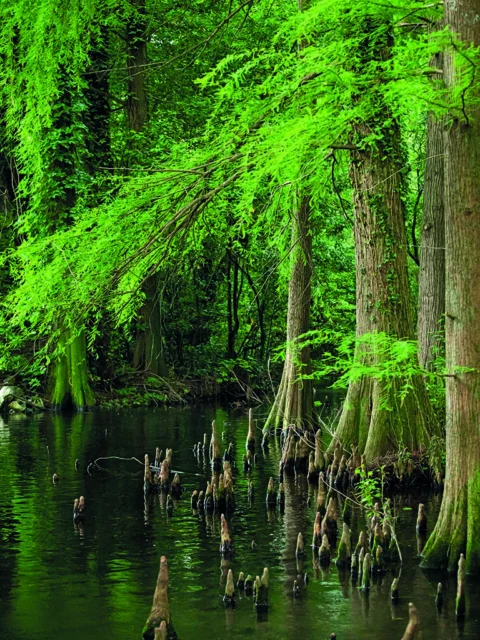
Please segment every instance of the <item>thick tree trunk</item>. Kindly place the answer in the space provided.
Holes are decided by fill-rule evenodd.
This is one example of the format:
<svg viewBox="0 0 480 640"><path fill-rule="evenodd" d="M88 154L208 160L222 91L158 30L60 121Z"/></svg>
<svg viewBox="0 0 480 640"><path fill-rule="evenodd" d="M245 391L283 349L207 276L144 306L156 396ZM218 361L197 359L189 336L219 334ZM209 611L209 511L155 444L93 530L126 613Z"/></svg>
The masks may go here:
<svg viewBox="0 0 480 640"><path fill-rule="evenodd" d="M127 38L128 93L127 106L128 121L130 129L138 133L143 130L148 116L148 108L145 75L147 60L146 25L145 18L145 0L131 0L131 6L135 13L127 26L126 34Z"/></svg>
<svg viewBox="0 0 480 640"><path fill-rule="evenodd" d="M80 410L94 405L94 395L89 386L85 336L82 327L70 332L64 317L59 317L58 322L61 329L58 346L60 354L50 366L49 373L52 405L55 409L74 408ZM55 156L52 168L57 178L57 185L60 194L53 203L51 219L52 230L63 225L70 225L73 221L72 212L77 196L73 178L78 168L73 160L76 156L76 144L68 135L68 130L73 126L71 96L74 92L74 85L67 70L63 69L60 84L61 93L57 100L59 109L51 128L61 133L60 140L65 137L69 143L59 143L60 157ZM84 123L88 125L88 117ZM92 85L97 80L93 78Z"/></svg>
<svg viewBox="0 0 480 640"><path fill-rule="evenodd" d="M268 418L264 426L265 433L271 427L287 426L293 424L300 428L312 428L312 419L313 397L311 380L298 380L299 374L309 374L311 370L310 346L298 347L298 340L309 328L311 299L312 251L312 240L310 222L310 199L304 195L299 202L298 210L294 212L291 240L291 271L288 294L287 331L287 342L286 355L281 382Z"/></svg>
<svg viewBox="0 0 480 640"><path fill-rule="evenodd" d="M355 356L358 363L379 367L385 356L375 342L375 334L381 333L394 338L413 338L413 311L408 279L407 250L403 196L405 190L404 175L405 159L403 154L399 126L386 106L381 108L382 96L372 85L368 97L376 114L369 123L355 125L352 140L360 148L351 153L350 175L352 184L355 221L356 275L356 335L358 340L367 334L372 336L371 344L358 341ZM423 379L419 376L408 381L410 388L407 395L400 393L407 380L366 377L351 382L335 437L347 446L356 443L368 462L402 446L413 452L426 448L430 435L437 426L427 395ZM390 58L393 40L389 33L367 18L364 25L352 25L352 29L362 29L364 46L361 51L363 64L370 64L373 58L383 61ZM365 141L373 131L381 135L376 143L365 147Z"/></svg>
<svg viewBox="0 0 480 640"><path fill-rule="evenodd" d="M446 252L446 364L448 376L446 386L446 471L444 495L438 520L424 550L424 567L456 569L460 553L466 554L466 566L469 573L480 573L480 431L479 423L480 407L480 110L476 94L477 104L473 107L467 105L462 116L457 111L445 136L445 218ZM460 36L463 41L476 47L480 46L480 0L447 0L445 4L445 18L452 31ZM445 55L445 79L448 89L455 86L454 50Z"/></svg>
<svg viewBox="0 0 480 640"><path fill-rule="evenodd" d="M131 5L134 12L126 29L127 47L128 82L127 116L130 130L139 133L144 129L148 118L148 106L146 84L147 45L146 37L145 0L131 0ZM161 313L159 291L159 278L157 274L153 274L148 278L143 287L145 300L139 312L139 323L136 333L133 361L133 367L164 377L167 373L164 356L161 326ZM133 152L137 149L137 142L134 138L131 144Z"/></svg>
<svg viewBox="0 0 480 640"><path fill-rule="evenodd" d="M61 352L54 364L51 373L51 401L54 409L59 410L70 408L81 410L94 405L94 396L88 382L86 360L86 346L84 332L73 336L70 331L66 329L61 332L59 340L59 348Z"/></svg>
<svg viewBox="0 0 480 640"><path fill-rule="evenodd" d="M444 123L438 120L433 113L429 113L427 123L427 153L424 182L422 230L421 229L418 307L418 317L417 328L419 365L427 370L431 370L433 362L443 341L443 322L445 310L445 248L444 191ZM441 70L443 62L440 55L432 63Z"/></svg>
<svg viewBox="0 0 480 640"><path fill-rule="evenodd" d="M167 368L165 363L162 337L161 322L161 312L159 286L158 277L154 275L148 278L144 285L145 300L140 310L140 320L141 324L138 328L137 333L133 361L133 366L137 369L147 371L164 378L167 374Z"/></svg>

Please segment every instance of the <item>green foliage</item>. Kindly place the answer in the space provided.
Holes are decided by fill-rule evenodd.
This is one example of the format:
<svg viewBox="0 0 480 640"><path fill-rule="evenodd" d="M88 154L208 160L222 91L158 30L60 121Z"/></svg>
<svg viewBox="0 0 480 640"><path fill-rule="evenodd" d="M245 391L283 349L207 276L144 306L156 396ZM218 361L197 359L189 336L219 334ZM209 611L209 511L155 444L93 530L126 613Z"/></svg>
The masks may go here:
<svg viewBox="0 0 480 640"><path fill-rule="evenodd" d="M479 52L467 51L444 30L434 34L402 27L405 16L427 22L441 18L441 7L414 1L391 5L342 0L315 0L301 14L291 2L219 3L193 0L181 6L171 0L147 0L144 8L128 0L74 2L43 0L34 6L21 0L2 8L0 26L1 75L0 104L7 154L15 168L17 216L9 247L1 249L0 276L7 283L0 311L0 336L5 347L0 359L1 371L21 371L32 384L45 383L49 362L58 358L61 326L74 333L84 329L93 379L116 378L108 361L120 372L131 362L140 308L145 301L144 282L153 274L159 275L162 335L168 365L173 374L194 378L212 375L225 382L242 372L261 387L267 380L267 360L274 349L284 349L286 294L289 271L291 215L300 191L311 196L313 245L312 322L315 331L306 336L318 361L314 377L340 376L337 386L364 375L401 383L401 394L408 393L412 377L419 374L414 343L381 335L352 339L355 300L349 169L351 143L370 150L393 121L401 122L409 177L405 198L408 224L418 228L426 109L462 113L476 79L472 69ZM431 56L452 42L458 52L458 92L447 98L438 81L432 81ZM141 132L128 130L128 81L144 73L149 115ZM131 24L138 24L148 51L148 67L131 70L125 43ZM438 405L443 394L436 375L427 378ZM355 132L360 122L376 123L361 140ZM385 123L384 104L391 116Z"/></svg>

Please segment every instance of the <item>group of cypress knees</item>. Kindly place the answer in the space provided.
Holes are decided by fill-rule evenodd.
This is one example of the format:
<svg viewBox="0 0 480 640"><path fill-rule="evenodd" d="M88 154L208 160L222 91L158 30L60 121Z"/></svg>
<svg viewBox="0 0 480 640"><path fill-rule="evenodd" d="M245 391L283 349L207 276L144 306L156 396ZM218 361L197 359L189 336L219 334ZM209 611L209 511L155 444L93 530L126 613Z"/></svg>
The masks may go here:
<svg viewBox="0 0 480 640"><path fill-rule="evenodd" d="M357 470L364 463L354 447L349 458L344 454L340 442L335 443L332 461L329 465L328 455L322 451L318 432L312 446L307 439L291 430L285 438L280 466L280 483L277 491L273 477L269 479L266 502L268 508L285 508L284 475L294 471L307 472L309 483L317 485L316 512L313 528L312 544L314 565L328 566L332 559L332 549L336 544L338 533L338 517L335 494L345 490L356 482ZM380 503L376 503L368 531L361 531L356 546L352 551L351 531L348 525L351 517L351 503L348 498L344 501L342 532L334 561L339 568L350 569L353 585L361 579L361 589L368 594L372 575L385 574L387 562L397 562L400 558L394 527L391 501L387 499L382 509ZM214 420L209 447L207 435L193 449L197 457L209 455L213 475L205 491L194 491L191 497L191 505L194 510L221 514L220 552L224 558L234 554L233 542L225 514L231 513L235 506L232 468L234 452L232 443L227 447L222 459L220 442ZM151 612L143 630L143 638L159 640L177 638L171 619L168 597L168 569L166 557L162 556ZM149 456L145 454L144 481L145 494L157 490L167 494L166 505L167 514L173 512L173 498L178 498L183 491L178 471L170 481L173 449L167 449L165 458L157 447L154 465L150 464ZM269 569L264 567L262 576L253 577L240 572L236 585L238 591L252 597L258 610L268 609ZM459 561L456 612L458 617L465 616L465 559L462 553ZM243 467L248 471L254 463L255 435L251 410ZM417 609L410 602L408 624L402 640L414 640L420 630ZM223 600L226 606L235 607L235 586L233 572L228 569ZM85 518L85 502L82 496L74 501L74 520L77 524ZM421 535L426 533L427 523L424 505L419 504L416 532ZM298 533L296 550L297 560L306 556L303 534ZM398 602L398 577L391 584L391 600ZM438 583L436 603L440 611L443 604L442 584ZM254 486L251 480L248 486L248 500L253 500ZM299 594L299 575L293 586L294 598ZM306 573L302 580L307 581Z"/></svg>

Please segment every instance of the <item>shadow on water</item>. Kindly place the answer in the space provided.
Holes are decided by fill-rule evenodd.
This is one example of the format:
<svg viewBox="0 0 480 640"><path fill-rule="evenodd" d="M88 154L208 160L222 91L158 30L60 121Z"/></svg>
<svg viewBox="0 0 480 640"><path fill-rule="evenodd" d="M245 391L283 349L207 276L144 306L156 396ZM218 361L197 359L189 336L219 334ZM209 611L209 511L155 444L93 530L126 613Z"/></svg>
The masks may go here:
<svg viewBox="0 0 480 640"><path fill-rule="evenodd" d="M342 640L402 638L407 621L409 600L416 604L422 623L423 637L442 640L480 638L480 584L470 583L467 592L468 615L462 625L457 624L454 608L455 577L421 572L418 566L418 552L424 542L415 536L415 519L418 502L427 502L430 529L438 511L441 496L410 495L400 497L398 533L405 561L400 582L400 597L397 604L390 603L391 572L373 581L368 597L353 584L349 572L339 571L334 564L325 569L312 562L311 541L315 511L315 495L302 475L285 479L286 497L284 513L266 508L265 497L269 476L277 477L279 450L274 441L266 455L257 447L257 461L251 473L244 473L242 464L248 421L245 414L204 405L182 409L98 410L92 413L61 416L8 417L0 422L0 637L9 640L130 640L141 637L141 630L149 612L161 554L168 557L170 580L169 593L174 624L181 640L206 640L254 637L269 639L328 638L333 631ZM237 507L228 520L236 552L231 560L222 560L219 553L219 516L193 514L189 502L193 489L204 489L211 472L206 460L193 456L193 445L202 439L214 417L223 435L223 447L232 441L236 446L235 490ZM173 514L167 514L164 495L143 496L143 468L134 461L111 460L102 462L103 468L87 475L87 465L96 458L112 456L142 458L145 451L153 455L156 447L174 449L173 468L181 471L186 493L174 503ZM270 568L270 607L267 613L257 616L251 597L237 593L236 609L225 609L222 598L227 572L261 575L264 566ZM80 527L72 523L73 498L84 494L87 506L85 523ZM440 615L434 605L437 581L444 583L445 602ZM365 523L363 515L355 510L352 517L353 540ZM299 531L304 535L306 556L297 560L294 552ZM251 504L247 497L248 480L253 479L256 494ZM297 596L292 595L294 579L299 583ZM61 477L56 485L51 481L54 471Z"/></svg>

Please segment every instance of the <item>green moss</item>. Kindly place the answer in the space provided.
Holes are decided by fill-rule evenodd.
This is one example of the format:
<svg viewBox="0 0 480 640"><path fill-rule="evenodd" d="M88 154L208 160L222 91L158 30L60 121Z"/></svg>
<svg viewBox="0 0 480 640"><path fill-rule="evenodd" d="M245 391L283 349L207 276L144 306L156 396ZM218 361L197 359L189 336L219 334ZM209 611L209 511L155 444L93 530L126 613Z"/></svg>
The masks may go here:
<svg viewBox="0 0 480 640"><path fill-rule="evenodd" d="M52 371L52 389L51 400L54 407L63 408L70 406L79 409L93 406L95 402L94 395L89 386L87 369L85 336L83 332L72 337L69 331L63 331L60 337L58 346L60 353Z"/></svg>
<svg viewBox="0 0 480 640"><path fill-rule="evenodd" d="M468 505L467 524L466 570L468 574L480 575L480 470L469 480L467 492Z"/></svg>

